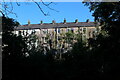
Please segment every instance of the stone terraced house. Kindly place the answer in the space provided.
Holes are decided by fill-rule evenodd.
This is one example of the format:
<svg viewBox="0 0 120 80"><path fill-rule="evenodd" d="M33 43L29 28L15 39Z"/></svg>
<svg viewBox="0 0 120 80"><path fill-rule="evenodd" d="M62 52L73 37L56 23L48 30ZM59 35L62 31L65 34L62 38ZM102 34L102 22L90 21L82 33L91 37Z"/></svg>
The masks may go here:
<svg viewBox="0 0 120 80"><path fill-rule="evenodd" d="M65 41L66 37L65 34L69 32L69 31L74 34L81 34L83 40L91 38L94 38L100 29L99 23L98 25L96 22L90 22L88 18L85 22L78 22L78 19L75 20L75 22L67 22L65 18L64 21L61 23L56 23L54 19L52 22L53 23L43 23L43 21L39 21L41 22L38 24L30 24L30 21L27 22L29 23L25 25L21 25L17 27L15 27L14 32L14 33L18 35L20 31L23 36L24 36L28 34L32 34L30 33L35 32L35 33L38 37L41 45L42 44L43 46L47 46L47 47L49 46L53 48L58 48L59 46L59 48L63 47L64 44L64 48L68 47L70 45L66 42ZM51 41L52 45L50 46L49 42ZM73 43L77 41L73 40L72 43L73 41Z"/></svg>

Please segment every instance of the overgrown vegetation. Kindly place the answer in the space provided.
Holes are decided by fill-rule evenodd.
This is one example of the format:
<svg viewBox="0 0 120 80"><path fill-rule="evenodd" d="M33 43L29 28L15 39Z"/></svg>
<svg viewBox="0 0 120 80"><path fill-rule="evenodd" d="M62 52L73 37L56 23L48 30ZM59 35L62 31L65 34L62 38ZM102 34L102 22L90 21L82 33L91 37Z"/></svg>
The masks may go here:
<svg viewBox="0 0 120 80"><path fill-rule="evenodd" d="M47 52L46 55L41 52L43 51L31 50L33 49L37 49L32 47L32 49L28 50L26 43L26 42L22 36L17 36L13 34L11 30L7 29L8 30L4 30L4 28L9 27L17 26L16 22L12 19L7 18L3 17L4 22L3 20L2 26L4 27L3 30L2 38L3 50L2 55L3 53L3 76L2 80L23 80L21 79L34 80L46 79L55 80L80 80L88 79L97 80L110 79L119 80L120 78L119 74L120 70L120 27L119 29L120 23L120 3L84 3L91 8L89 9L94 11L93 16L95 17L96 21L100 20L102 26L102 32L98 35L96 39L89 39L89 42L87 48L84 43L84 42L81 41L81 37L80 40L78 37L78 42L74 44L73 49L70 51L62 55L62 59L60 60L55 60L55 55L53 50ZM31 55L27 57L23 54L27 52L32 54ZM35 41L31 40L36 36L33 36L30 40L34 43ZM69 35L68 33L68 37L69 39ZM9 23L9 25L6 24Z"/></svg>

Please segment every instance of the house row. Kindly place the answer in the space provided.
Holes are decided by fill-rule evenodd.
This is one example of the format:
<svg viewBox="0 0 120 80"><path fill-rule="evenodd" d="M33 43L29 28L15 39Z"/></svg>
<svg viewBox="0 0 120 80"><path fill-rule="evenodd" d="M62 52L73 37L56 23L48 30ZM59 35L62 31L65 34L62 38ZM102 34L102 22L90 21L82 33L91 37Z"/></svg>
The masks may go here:
<svg viewBox="0 0 120 80"><path fill-rule="evenodd" d="M45 46L50 46L49 42L51 41L52 43L52 48L55 48L57 44L57 47L60 46L58 47L62 46L63 43L69 44L66 42L65 41L65 40L67 36L65 34L69 32L73 33L74 34L81 34L82 39L85 40L86 38L86 40L90 38L94 38L99 31L100 31L100 27L98 23L94 22L90 22L90 20L88 19L84 22L79 22L77 18L74 22L67 22L65 18L64 21L60 23L56 23L54 19L51 23L43 23L43 21L39 21L41 22L38 24L30 24L30 21L27 22L29 23L25 25L21 25L19 26L14 28L14 30L15 34L19 35L20 32L21 34L21 35L25 36L30 34L34 32L38 37L40 42L40 44L44 45L43 46L47 45Z"/></svg>

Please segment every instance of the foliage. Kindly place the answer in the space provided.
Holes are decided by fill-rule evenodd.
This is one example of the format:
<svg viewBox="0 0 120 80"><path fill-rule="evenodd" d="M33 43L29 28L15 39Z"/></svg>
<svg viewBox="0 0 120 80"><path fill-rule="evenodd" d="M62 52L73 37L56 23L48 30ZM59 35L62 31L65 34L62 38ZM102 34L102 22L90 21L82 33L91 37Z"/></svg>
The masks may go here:
<svg viewBox="0 0 120 80"><path fill-rule="evenodd" d="M19 63L21 60L22 59L25 57L26 49L26 45L24 41L24 40L21 35L18 36L13 33L14 28L16 25L17 27L19 23L13 19L12 18L8 18L3 16L2 19L2 30L3 28L2 33L2 59L3 73L2 71L3 75L3 79L6 79L8 75L10 75L11 70L13 70L12 66L13 67L16 67L17 63Z"/></svg>
<svg viewBox="0 0 120 80"><path fill-rule="evenodd" d="M18 56L17 58L13 57L11 59L7 58L7 61L3 60L4 64L3 66L5 66L3 70L3 80L9 80L7 79L18 80L24 79L35 80L43 79L62 80L79 80L90 79L94 80L111 79L118 80L120 79L119 75L120 69L120 36L119 38L120 33L120 29L119 27L120 23L118 22L120 18L119 17L119 3L86 3L86 5L89 5L90 10L94 11L93 15L98 22L100 18L101 19L101 23L103 27L102 30L103 30L95 39L91 37L88 41L88 45L84 44L81 39L81 35L78 35L78 42L74 44L73 48L72 50L67 52L68 53L61 54L63 59L59 60L54 59L55 56L54 51L56 50L52 50L48 51L46 55L42 54L42 52L36 51L34 47L34 45L30 44L33 46L30 51L32 54L28 57L18 59ZM3 52L6 51L6 53L12 53L10 54L17 53L23 53L20 48L23 48L21 41L22 40L20 36L17 37L10 32L6 32L8 33L4 36L3 34L4 43L9 45L7 49L4 49L3 47ZM29 38L28 42L32 43L36 43L36 40L33 39L37 39L34 34L31 34ZM73 34L71 32L66 34L69 39L73 38ZM20 49L19 50L15 49L17 50L11 51L16 48ZM14 43L11 41L15 41L14 46L12 44ZM104 24L102 23L105 22Z"/></svg>
<svg viewBox="0 0 120 80"><path fill-rule="evenodd" d="M3 32L7 32L5 31L9 32L7 31L13 31L15 26L18 26L20 24L18 22L11 18L6 17L2 17L2 28Z"/></svg>
<svg viewBox="0 0 120 80"><path fill-rule="evenodd" d="M65 35L67 42L68 43L72 43L74 38L74 33L73 33L70 31L69 31L65 34L66 36Z"/></svg>
<svg viewBox="0 0 120 80"><path fill-rule="evenodd" d="M109 2L103 3L105 2L97 2L99 3L94 2L92 3L86 2L85 5L88 6L89 6L90 11L94 11L93 15L95 18L95 22L96 20L101 22L103 24L104 22L106 26L104 26L105 30L107 30L107 28L111 28L109 26L109 24L113 24L110 22L116 21L120 21L120 10L119 12L120 7L120 3L118 2L111 3ZM100 12L102 13L99 13Z"/></svg>
<svg viewBox="0 0 120 80"><path fill-rule="evenodd" d="M119 29L120 22L119 24L120 18L120 13L119 8L120 10L120 4L119 2L109 3L106 2L106 3L101 2L97 3L90 3L86 2L85 5L89 6L91 12L92 10L93 12L93 16L95 17L95 21L100 21L102 28L102 32L98 35L96 41L95 39L91 39L89 42L90 46L91 44L92 50L89 52L92 53L93 60L97 60L95 62L99 63L94 65L99 65L98 67L98 71L100 71L100 75L105 75L103 76L105 77L101 76L101 78L110 79L108 78L115 79L120 79L118 76L117 71L120 71L120 69L118 67L120 64L119 65L120 59L120 53L119 55L120 51L120 47L119 44L120 46L119 40L120 42L120 36L119 38L120 32L119 33L120 27Z"/></svg>
<svg viewBox="0 0 120 80"><path fill-rule="evenodd" d="M2 33L2 45L3 49L2 47L3 51L2 54L3 52L3 57L10 55L24 55L25 52L24 51L26 45L23 39L22 40L22 36L18 35L20 36L15 35L12 31L13 31L15 26L18 26L19 23L13 19L4 17L2 17L2 21L3 19L2 24L2 30L3 28Z"/></svg>
<svg viewBox="0 0 120 80"><path fill-rule="evenodd" d="M39 40L36 34L35 34L35 32L33 32L26 37L25 37L26 38L26 44L27 44L27 47L29 52L28 53L32 53L33 54L34 52L39 51L39 47L41 46L39 44L41 44L39 43ZM38 47L39 46L39 47Z"/></svg>

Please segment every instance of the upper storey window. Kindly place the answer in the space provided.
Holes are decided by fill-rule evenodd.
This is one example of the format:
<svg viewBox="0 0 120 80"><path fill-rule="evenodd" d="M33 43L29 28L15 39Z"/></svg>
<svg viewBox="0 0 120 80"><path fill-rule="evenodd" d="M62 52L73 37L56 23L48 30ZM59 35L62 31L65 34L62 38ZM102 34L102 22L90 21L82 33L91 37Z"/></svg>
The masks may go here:
<svg viewBox="0 0 120 80"><path fill-rule="evenodd" d="M83 28L83 32L85 35L86 31L86 28Z"/></svg>
<svg viewBox="0 0 120 80"><path fill-rule="evenodd" d="M71 27L71 32L74 33L74 29L72 28Z"/></svg>
<svg viewBox="0 0 120 80"><path fill-rule="evenodd" d="M72 31L71 30L69 27L66 32Z"/></svg>
<svg viewBox="0 0 120 80"><path fill-rule="evenodd" d="M60 28L58 28L58 33L60 33Z"/></svg>

